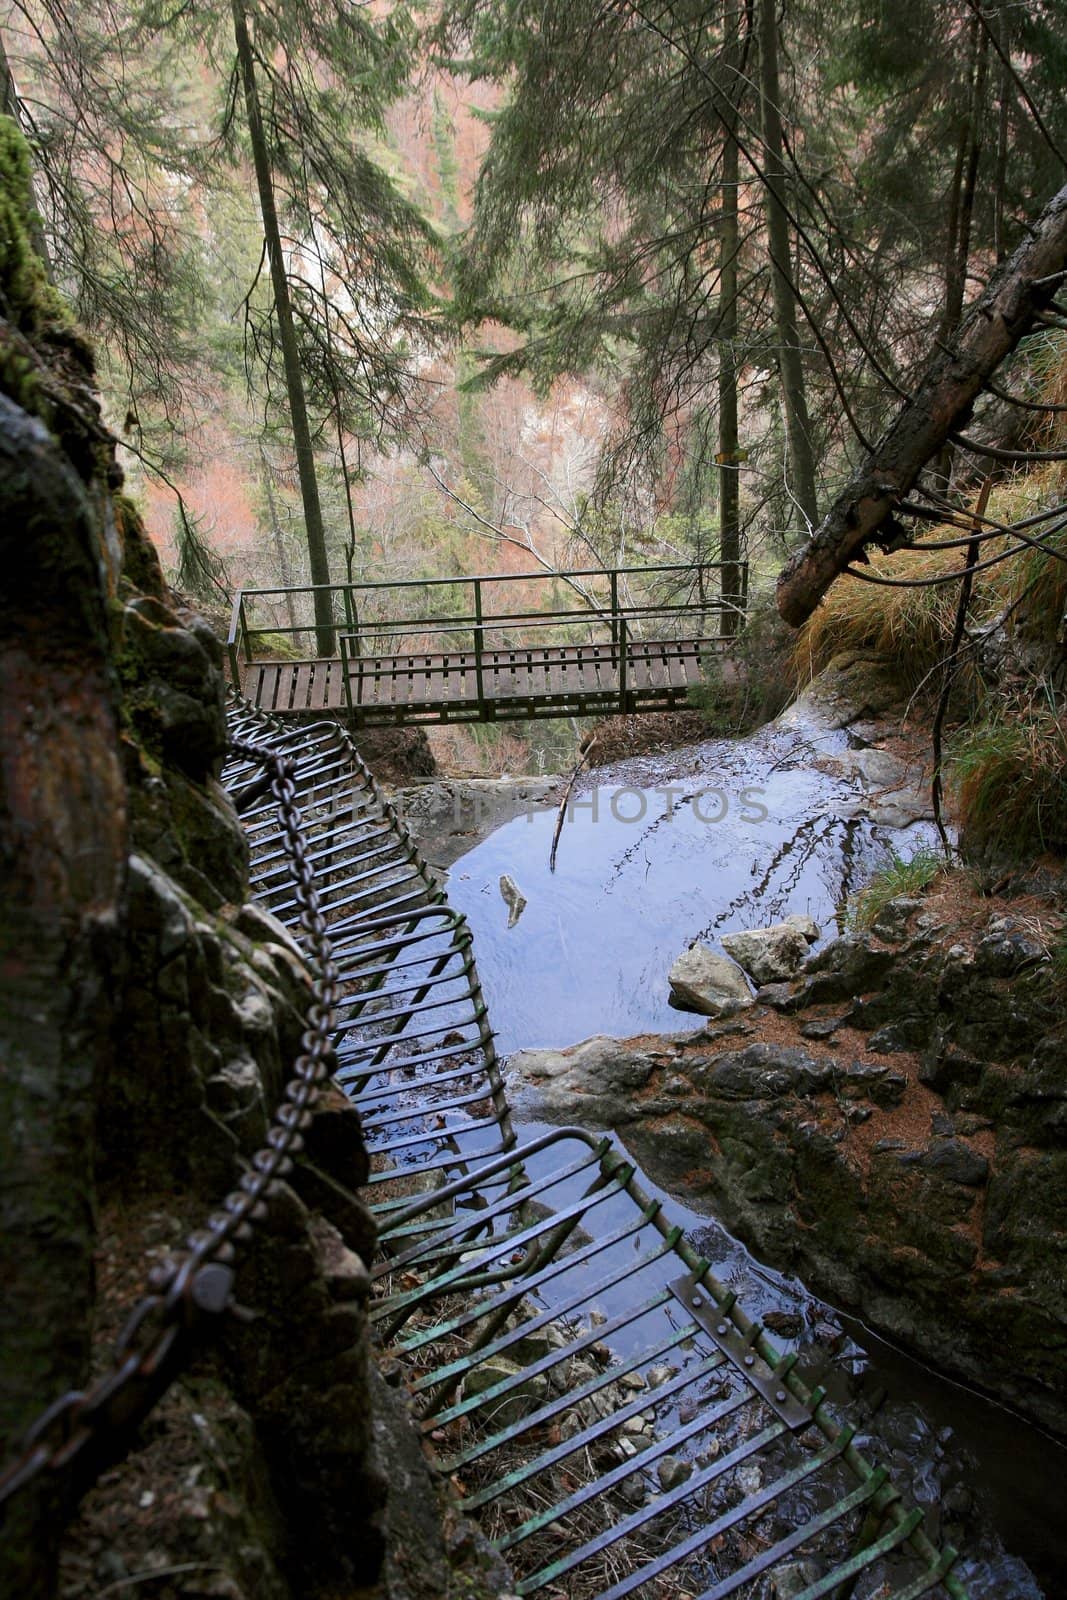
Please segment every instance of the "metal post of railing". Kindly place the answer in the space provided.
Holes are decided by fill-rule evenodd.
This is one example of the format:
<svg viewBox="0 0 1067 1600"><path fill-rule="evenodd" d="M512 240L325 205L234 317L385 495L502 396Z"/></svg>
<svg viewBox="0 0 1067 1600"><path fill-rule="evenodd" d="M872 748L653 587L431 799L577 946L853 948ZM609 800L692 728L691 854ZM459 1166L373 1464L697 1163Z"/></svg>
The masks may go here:
<svg viewBox="0 0 1067 1600"><path fill-rule="evenodd" d="M354 709L350 676L351 658L348 651L348 636L343 632L340 636L340 649L343 685L346 704L350 717L354 715Z"/></svg>
<svg viewBox="0 0 1067 1600"><path fill-rule="evenodd" d="M237 642L240 628L240 609L242 598L241 590L237 591L231 611L231 618L227 641L227 650L233 686L238 692L241 687L241 680L237 646Z"/></svg>
<svg viewBox="0 0 1067 1600"><path fill-rule="evenodd" d="M244 597L243 592L240 596L239 608L240 628L243 637L246 662L251 663L253 659L252 651L247 620L245 612Z"/></svg>
<svg viewBox="0 0 1067 1600"><path fill-rule="evenodd" d="M474 613L475 617L474 646L477 697L481 710L485 707L482 654L483 650L483 610L480 578L475 577L473 581L474 589Z"/></svg>
<svg viewBox="0 0 1067 1600"><path fill-rule="evenodd" d="M618 642L618 614L619 610L618 595L618 569L612 569L610 573L611 632L611 641L613 649L617 648Z"/></svg>
<svg viewBox="0 0 1067 1600"><path fill-rule="evenodd" d="M627 710L627 661L628 645L626 619L621 615L618 620L619 704L620 714L625 714Z"/></svg>
<svg viewBox="0 0 1067 1600"><path fill-rule="evenodd" d="M345 608L347 624L351 638L352 651L355 656L360 657L362 652L359 635L358 611L354 596L354 587L350 584L346 584L344 590Z"/></svg>

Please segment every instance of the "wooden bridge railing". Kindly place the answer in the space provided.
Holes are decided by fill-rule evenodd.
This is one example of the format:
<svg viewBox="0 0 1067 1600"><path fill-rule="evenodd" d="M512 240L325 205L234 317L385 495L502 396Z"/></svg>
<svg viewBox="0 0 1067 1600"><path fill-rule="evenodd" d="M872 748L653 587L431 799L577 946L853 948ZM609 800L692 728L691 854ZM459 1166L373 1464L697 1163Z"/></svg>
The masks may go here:
<svg viewBox="0 0 1067 1600"><path fill-rule="evenodd" d="M329 592L343 659L395 653L404 639L416 640L415 649L426 649L425 640L451 634L464 640L456 648L473 648L480 656L494 632L516 646L527 629L555 628L567 635L576 625L604 629L616 650L621 637L638 638L649 621L658 620L660 631L685 619L699 619L698 638L709 638L709 618L737 612L744 603L721 594L722 577L728 572L744 595L748 571L721 563L677 564L650 567L597 568L323 585L239 590L235 598L227 644L233 682L241 684L241 662L304 656L303 637L315 633L310 604L306 621L298 618L297 607L325 589ZM524 610L496 611L486 604L496 586L553 585L570 590L581 603L566 610L527 606ZM386 595L413 596L420 592L437 603L431 613L387 618L381 614ZM465 591L468 609L451 613L447 602ZM686 599L655 600L652 591L658 586L662 594L686 594ZM268 605L274 614L269 622L256 622L255 613ZM626 598L639 584L645 597L638 600ZM716 574L720 580L714 593L710 590ZM289 638L297 648L285 648ZM367 649L375 641L383 648Z"/></svg>

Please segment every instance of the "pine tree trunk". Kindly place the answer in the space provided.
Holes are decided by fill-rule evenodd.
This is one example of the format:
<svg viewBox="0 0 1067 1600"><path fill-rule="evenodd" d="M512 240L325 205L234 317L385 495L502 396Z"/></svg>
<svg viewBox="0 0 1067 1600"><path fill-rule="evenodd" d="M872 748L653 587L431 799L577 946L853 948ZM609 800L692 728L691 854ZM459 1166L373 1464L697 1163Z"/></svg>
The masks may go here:
<svg viewBox="0 0 1067 1600"><path fill-rule="evenodd" d="M262 479L267 505L268 515L280 576L285 589L289 591L292 577L290 565L277 512L271 479L271 468L261 439L259 445ZM287 616L295 645L302 647L302 641L298 628L294 597L291 592L287 592L285 598Z"/></svg>
<svg viewBox="0 0 1067 1600"><path fill-rule="evenodd" d="M968 106L965 124L961 132L954 174L946 268L946 293L941 335L946 338L959 323L966 294L966 277L969 255L978 167L983 143L983 106L988 69L988 36L983 29L979 35L977 18L972 25L972 44L968 85Z"/></svg>
<svg viewBox="0 0 1067 1600"><path fill-rule="evenodd" d="M720 546L722 597L721 636L733 637L741 627L741 546L738 448L739 444L737 385L738 289L737 260L739 245L738 194L739 171L738 150L734 135L736 116L732 93L723 117L724 144L723 153L720 272L719 368L718 372L720 495ZM724 0L724 27L729 38L736 25L733 0Z"/></svg>
<svg viewBox="0 0 1067 1600"><path fill-rule="evenodd" d="M759 0L759 44L762 136L767 222L778 352L791 481L790 492L808 526L803 531L810 534L818 520L813 449L798 335L796 301L793 285L789 218L785 202L785 167L783 157L783 133L780 109L775 0Z"/></svg>
<svg viewBox="0 0 1067 1600"><path fill-rule="evenodd" d="M281 345L301 493L312 585L329 586L330 578L318 483L287 275L274 196L272 173L255 76L254 60L245 12L240 0L233 0L232 7L240 73L244 90L250 138L257 181L279 341ZM324 587L316 588L314 596L317 653L321 658L334 655L335 635L330 592Z"/></svg>

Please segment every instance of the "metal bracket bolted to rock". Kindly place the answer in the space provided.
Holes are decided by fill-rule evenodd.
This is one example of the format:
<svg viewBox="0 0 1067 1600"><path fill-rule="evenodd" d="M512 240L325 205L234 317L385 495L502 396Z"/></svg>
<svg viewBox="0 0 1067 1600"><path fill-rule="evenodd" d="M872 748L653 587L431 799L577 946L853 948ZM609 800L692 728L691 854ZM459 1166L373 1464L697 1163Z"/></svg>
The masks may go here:
<svg viewBox="0 0 1067 1600"><path fill-rule="evenodd" d="M735 962L710 950L707 946L696 942L674 962L669 972L670 992L669 1003L677 1008L713 1017L728 1017L755 1002L742 970Z"/></svg>
<svg viewBox="0 0 1067 1600"><path fill-rule="evenodd" d="M788 980L798 973L807 955L811 940L809 930L815 928L814 938L818 938L818 928L809 918L795 917L770 927L723 935L721 941L724 948L757 985Z"/></svg>

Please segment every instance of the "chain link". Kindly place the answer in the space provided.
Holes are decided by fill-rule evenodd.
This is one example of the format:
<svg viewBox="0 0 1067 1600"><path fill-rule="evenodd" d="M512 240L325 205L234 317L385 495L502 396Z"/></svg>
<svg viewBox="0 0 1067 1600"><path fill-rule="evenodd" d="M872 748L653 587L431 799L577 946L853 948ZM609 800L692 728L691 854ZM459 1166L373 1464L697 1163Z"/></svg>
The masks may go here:
<svg viewBox="0 0 1067 1600"><path fill-rule="evenodd" d="M82 1495L106 1467L124 1454L132 1434L190 1358L196 1337L233 1309L234 1264L256 1226L267 1220L269 1199L291 1171L320 1092L333 1070L332 1024L339 983L326 923L322 915L298 806L293 763L258 744L233 739L230 752L263 768L262 775L234 797L239 811L269 791L277 805L313 978L301 1045L263 1147L256 1152L238 1184L198 1229L187 1235L183 1251L150 1269L146 1295L135 1305L118 1339L111 1369L85 1390L69 1391L44 1410L25 1434L19 1455L0 1476L0 1516L9 1500L41 1475L71 1475L76 1495Z"/></svg>

